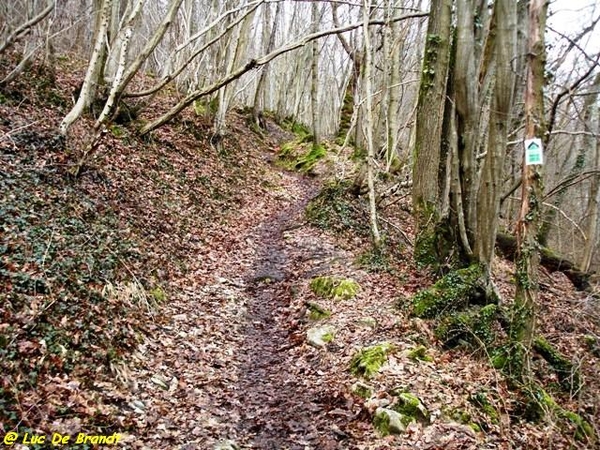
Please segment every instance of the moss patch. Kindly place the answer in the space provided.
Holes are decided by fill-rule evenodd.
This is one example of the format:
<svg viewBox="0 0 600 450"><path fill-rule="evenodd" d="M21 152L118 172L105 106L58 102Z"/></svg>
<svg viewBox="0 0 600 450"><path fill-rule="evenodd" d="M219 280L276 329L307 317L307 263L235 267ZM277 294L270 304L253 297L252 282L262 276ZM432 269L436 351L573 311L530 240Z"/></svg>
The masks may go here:
<svg viewBox="0 0 600 450"><path fill-rule="evenodd" d="M373 424L375 428L379 431L382 436L386 436L390 434L401 434L405 431L407 426L413 421L410 417L401 414L391 409L383 408L378 408L375 413Z"/></svg>
<svg viewBox="0 0 600 450"><path fill-rule="evenodd" d="M411 419L410 421L417 420L424 423L429 422L429 412L417 396L408 392L402 392L397 395L397 401L392 408L394 410L402 415Z"/></svg>
<svg viewBox="0 0 600 450"><path fill-rule="evenodd" d="M469 396L469 402L478 407L481 411L487 415L492 423L497 424L499 423L500 417L499 413L493 405L489 400L486 393L482 391L479 391Z"/></svg>
<svg viewBox="0 0 600 450"><path fill-rule="evenodd" d="M592 425L578 414L563 408L541 387L534 385L525 392L528 399L525 412L527 418L531 420L538 420L548 413L553 414L567 423L575 427L575 439L582 441L586 441L591 444L596 443L598 439Z"/></svg>
<svg viewBox="0 0 600 450"><path fill-rule="evenodd" d="M409 351L408 355L407 355L409 359L428 362L432 362L433 358L427 354L427 349L426 347L421 345Z"/></svg>
<svg viewBox="0 0 600 450"><path fill-rule="evenodd" d="M374 374L378 372L381 367L387 360L387 356L393 348L389 343L385 342L377 345L361 349L352 359L350 363L350 369L351 373L357 376L362 376L366 378L371 378Z"/></svg>
<svg viewBox="0 0 600 450"><path fill-rule="evenodd" d="M359 381L355 383L354 383L351 388L351 392L361 397L362 398L366 399L370 398L373 394L374 388L360 381Z"/></svg>
<svg viewBox="0 0 600 450"><path fill-rule="evenodd" d="M463 343L471 344L477 347L481 345L487 347L495 340L496 336L493 326L496 318L498 307L492 304L480 308L476 307L463 312L451 314L443 318L435 331L436 336L446 348L451 348Z"/></svg>
<svg viewBox="0 0 600 450"><path fill-rule="evenodd" d="M335 300L346 300L355 297L361 286L354 280L327 276L321 276L313 279L310 283L310 288L315 294L325 298L331 298Z"/></svg>
<svg viewBox="0 0 600 450"><path fill-rule="evenodd" d="M309 317L312 320L320 320L325 319L331 316L331 312L316 303L312 302L307 302L306 304Z"/></svg>
<svg viewBox="0 0 600 450"><path fill-rule="evenodd" d="M482 285L481 278L483 274L483 268L478 264L474 264L469 267L450 272L442 278L431 287L416 294L413 300L413 314L418 317L425 318L434 318L462 309L471 303L476 303L485 298L485 293Z"/></svg>
<svg viewBox="0 0 600 450"><path fill-rule="evenodd" d="M289 170L294 170L306 173L312 172L318 162L324 158L328 154L326 149L322 144L316 145L307 144L298 139L282 145L278 155L278 165Z"/></svg>
<svg viewBox="0 0 600 450"><path fill-rule="evenodd" d="M544 358L557 375L561 385L564 389L570 392L576 392L580 390L583 385L579 371L574 367L573 363L563 355L542 337L537 337L533 343L533 349Z"/></svg>

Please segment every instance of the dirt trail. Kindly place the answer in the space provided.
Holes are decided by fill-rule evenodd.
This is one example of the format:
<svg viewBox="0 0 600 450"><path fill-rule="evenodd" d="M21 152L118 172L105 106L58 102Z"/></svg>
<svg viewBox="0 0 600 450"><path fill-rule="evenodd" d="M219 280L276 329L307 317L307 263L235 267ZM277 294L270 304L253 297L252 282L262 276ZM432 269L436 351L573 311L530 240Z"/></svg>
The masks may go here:
<svg viewBox="0 0 600 450"><path fill-rule="evenodd" d="M211 450L218 441L232 440L239 448L269 450L351 449L338 443L346 437L336 429L329 411L339 406L338 386L326 382L322 370L324 361L336 355L306 346L305 337L297 323L302 313L297 307L303 303L294 298L295 287L310 275L299 268L310 260L312 269L337 255L332 243L320 242L314 235L302 236L303 211L307 203L319 190L314 180L287 173L273 172L275 183L264 198L250 201L235 214L244 221L231 222L209 233L205 248L199 253L196 271L180 280L181 290L161 312L161 319L154 327L153 336L135 357L137 367L130 385L136 386L125 396L127 421L134 421L133 433L126 440L134 448Z"/></svg>
<svg viewBox="0 0 600 450"><path fill-rule="evenodd" d="M306 196L294 202L262 223L255 233L255 241L262 246L256 258L256 263L248 278L248 320L244 328L245 337L240 356L243 362L238 390L244 411L240 425L241 439L255 448L266 449L303 449L318 436L314 415L324 415L326 406L319 403L318 393L313 386L302 386L303 380L295 370L293 356L287 351L292 344L289 324L290 283L295 276L292 272L293 262L288 254L284 240L284 231L302 221L302 214L311 193L309 189Z"/></svg>

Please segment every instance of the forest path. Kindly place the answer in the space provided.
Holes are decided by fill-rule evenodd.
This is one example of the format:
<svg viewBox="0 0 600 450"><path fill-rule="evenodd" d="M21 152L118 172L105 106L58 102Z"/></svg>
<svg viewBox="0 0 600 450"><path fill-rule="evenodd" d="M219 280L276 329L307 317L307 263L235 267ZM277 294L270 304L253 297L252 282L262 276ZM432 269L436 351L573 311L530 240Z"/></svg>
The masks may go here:
<svg viewBox="0 0 600 450"><path fill-rule="evenodd" d="M354 448L340 442L349 437L334 424L338 419L351 417L353 412L339 410L345 401L338 384L327 381L326 367L336 358L335 351L324 351L307 346L304 332L299 331L304 314L302 300L297 295L298 286L305 285L313 275L326 272L331 262L349 260L348 256L320 233L304 223L303 214L308 201L318 193L319 183L314 179L274 169L268 172L265 194L262 198L247 199L242 207L234 213L235 219L209 230L197 257L197 267L178 281L182 290L162 308L161 317L153 327L153 336L136 356L139 365L128 404L135 412L129 416L135 423L136 433L128 438L134 448L213 449L221 442L233 441L239 448L293 450Z"/></svg>

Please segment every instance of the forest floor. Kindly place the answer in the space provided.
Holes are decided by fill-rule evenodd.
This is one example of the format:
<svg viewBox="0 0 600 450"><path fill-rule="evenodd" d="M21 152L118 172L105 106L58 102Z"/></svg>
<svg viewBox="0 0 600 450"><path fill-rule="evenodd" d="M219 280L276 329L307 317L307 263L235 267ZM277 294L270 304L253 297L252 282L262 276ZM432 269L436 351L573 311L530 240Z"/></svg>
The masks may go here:
<svg viewBox="0 0 600 450"><path fill-rule="evenodd" d="M0 357L0 433L87 435L120 433L120 444L104 448L159 449L271 449L292 450L592 448L595 442L575 439L575 427L552 414L536 424L518 417L519 398L510 391L503 376L490 365L489 356L468 347L443 350L433 331L435 325L410 315L410 297L433 282L431 275L416 268L411 257L412 222L404 191L382 207L381 217L390 257L371 252L365 201L351 196L329 197L339 220L319 224L307 219L306 208L340 171L340 155L324 160L313 177L282 169L277 163L278 148L295 137L270 120L265 136L251 131L243 110L229 116L230 134L217 146L211 139L210 120L190 110L146 140L136 137L133 126L113 125L76 179L70 171L91 123L89 118L78 122L66 143L56 137L55 128L70 106L66 93L77 85L78 72L66 69L50 82L48 73L38 70L0 95L0 295ZM599 337L599 299L589 293L577 292L563 274L542 272L539 331L578 366L586 383L579 392L551 391L563 407L579 413L598 431L600 412L599 350L586 337ZM403 434L383 436L372 425L374 410L394 402L398 390L416 395L427 409L427 417L411 423ZM384 342L393 345L385 363L365 384L373 393L366 401L352 390L359 378L350 372L350 362L360 349ZM353 298L320 298L309 285L319 275L355 280L360 287ZM496 283L507 302L514 294L513 265L498 257L494 269ZM308 344L307 331L325 325L331 327L333 340L321 347ZM534 358L535 373L545 386L557 385L556 376L541 358ZM310 304L318 304L331 314L319 321L310 318ZM170 100L166 96L150 114L159 114ZM13 448L48 448L19 442ZM415 359L413 351L422 346L424 354ZM80 445L63 445L59 448L87 448Z"/></svg>

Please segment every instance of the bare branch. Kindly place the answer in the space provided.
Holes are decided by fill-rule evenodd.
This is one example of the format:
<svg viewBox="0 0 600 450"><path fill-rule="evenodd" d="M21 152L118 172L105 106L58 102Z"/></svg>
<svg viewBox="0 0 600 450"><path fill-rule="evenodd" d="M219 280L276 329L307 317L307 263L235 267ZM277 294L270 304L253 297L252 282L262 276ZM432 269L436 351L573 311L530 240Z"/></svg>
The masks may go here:
<svg viewBox="0 0 600 450"><path fill-rule="evenodd" d="M196 100L204 96L209 95L235 80L251 70L264 65L268 63L272 60L286 53L302 47L315 40L323 37L339 33L347 32L362 26L362 22L358 22L341 27L321 31L307 35L296 41L283 46L276 50L258 59L252 59L220 80L209 86L195 91L188 95L164 115L141 129L139 134L144 135L170 121L185 108L190 105ZM422 12L399 16L391 20L394 22L414 18L426 17L428 13ZM371 20L368 25L386 25L386 22L382 20Z"/></svg>
<svg viewBox="0 0 600 450"><path fill-rule="evenodd" d="M53 10L55 6L55 0L50 0L46 8L37 15L30 20L22 24L8 37L4 43L0 44L0 54L2 52L25 34L33 27L45 18Z"/></svg>

